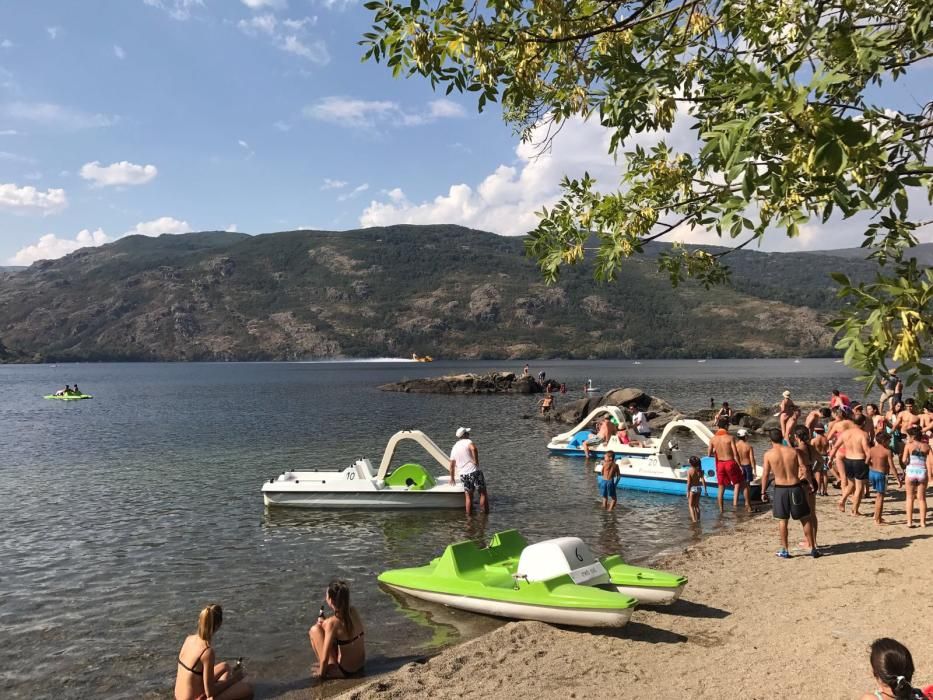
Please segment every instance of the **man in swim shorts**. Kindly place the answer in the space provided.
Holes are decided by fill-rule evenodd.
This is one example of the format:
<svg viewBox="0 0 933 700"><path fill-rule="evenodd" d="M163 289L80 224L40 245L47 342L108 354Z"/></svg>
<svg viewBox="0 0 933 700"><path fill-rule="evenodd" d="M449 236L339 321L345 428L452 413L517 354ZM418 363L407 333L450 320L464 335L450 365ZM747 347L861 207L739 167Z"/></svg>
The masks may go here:
<svg viewBox="0 0 933 700"><path fill-rule="evenodd" d="M725 488L732 487L734 508L738 507L739 488L744 490L746 505L746 511L751 512L750 499L750 490L738 461L738 452L735 440L732 435L728 432L729 420L724 418L718 422L719 428L710 441L708 448L708 456L714 456L716 460L716 473L718 489L717 501L721 514L725 508L723 503Z"/></svg>
<svg viewBox="0 0 933 700"><path fill-rule="evenodd" d="M452 448L449 460L450 480L453 484L458 473L463 484L465 497L465 507L467 515L472 514L474 492L479 492L479 505L484 514L489 512L488 498L484 475L479 466L478 450L471 439L469 428L461 427L456 430L457 441Z"/></svg>
<svg viewBox="0 0 933 700"><path fill-rule="evenodd" d="M748 443L748 429L741 428L737 431L735 440L737 458L742 470L744 481L750 484L755 477L754 469L755 461L754 447Z"/></svg>
<svg viewBox="0 0 933 700"><path fill-rule="evenodd" d="M881 432L876 436L874 445L869 450L869 477L875 496L874 521L876 525L887 525L882 516L883 506L888 474L892 471L900 484L902 479L897 473L893 461L893 457L889 447L890 437L887 433Z"/></svg>
<svg viewBox="0 0 933 700"><path fill-rule="evenodd" d="M767 495L765 489L769 476L774 475L774 494L772 508L773 516L778 522L781 548L776 555L781 558L791 558L788 549L788 520L792 518L801 522L805 538L811 549L811 556L820 557L813 534L811 513L800 477L801 472L809 475L809 467L803 463L795 449L782 444L784 437L780 429L769 430L769 438L772 444L763 457L762 487L762 499L766 501Z"/></svg>
<svg viewBox="0 0 933 700"><path fill-rule="evenodd" d="M847 500L853 496L853 509L851 515L855 516L860 515L859 510L860 503L868 485L869 471L867 459L870 449L867 435L863 428L865 416L858 416L851 421L851 426L839 434L830 454L830 461L834 460L839 452L845 449L843 461L844 471L847 482L838 505L840 511L845 512Z"/></svg>

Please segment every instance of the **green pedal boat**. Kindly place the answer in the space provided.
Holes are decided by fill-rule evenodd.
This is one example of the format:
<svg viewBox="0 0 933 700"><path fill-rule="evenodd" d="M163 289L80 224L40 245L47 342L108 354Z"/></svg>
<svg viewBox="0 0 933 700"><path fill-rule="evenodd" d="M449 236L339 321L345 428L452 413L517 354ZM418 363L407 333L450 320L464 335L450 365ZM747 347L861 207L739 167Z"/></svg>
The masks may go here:
<svg viewBox="0 0 933 700"><path fill-rule="evenodd" d="M44 396L45 399L54 400L63 400L67 401L72 400L78 400L93 399L93 395L79 394L69 394L65 395L48 395Z"/></svg>
<svg viewBox="0 0 933 700"><path fill-rule="evenodd" d="M585 627L618 627L627 623L637 602L653 604L674 602L687 582L685 577L626 565L618 556L597 560L582 539L571 537L553 539L529 545L516 530L508 530L494 535L488 547L483 550L470 540L448 546L442 556L422 567L386 571L378 577L380 582L396 590L421 599L487 615Z"/></svg>

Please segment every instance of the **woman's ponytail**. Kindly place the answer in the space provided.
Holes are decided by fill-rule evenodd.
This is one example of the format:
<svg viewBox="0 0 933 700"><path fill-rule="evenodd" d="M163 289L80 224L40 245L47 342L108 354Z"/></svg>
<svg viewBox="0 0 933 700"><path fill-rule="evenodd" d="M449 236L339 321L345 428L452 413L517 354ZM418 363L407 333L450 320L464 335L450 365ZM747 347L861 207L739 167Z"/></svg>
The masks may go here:
<svg viewBox="0 0 933 700"><path fill-rule="evenodd" d="M352 635L352 619L350 613L350 594L348 585L343 580L333 580L328 587L328 595L336 615L345 625L348 633Z"/></svg>
<svg viewBox="0 0 933 700"><path fill-rule="evenodd" d="M875 676L890 688L896 700L913 700L918 696L912 685L912 679L915 669L911 654L905 646L896 640L888 638L882 638L875 641L871 647L871 665Z"/></svg>
<svg viewBox="0 0 933 700"><path fill-rule="evenodd" d="M223 614L221 606L216 604L210 604L200 611L198 622L198 636L209 644L212 640L213 633L222 625Z"/></svg>

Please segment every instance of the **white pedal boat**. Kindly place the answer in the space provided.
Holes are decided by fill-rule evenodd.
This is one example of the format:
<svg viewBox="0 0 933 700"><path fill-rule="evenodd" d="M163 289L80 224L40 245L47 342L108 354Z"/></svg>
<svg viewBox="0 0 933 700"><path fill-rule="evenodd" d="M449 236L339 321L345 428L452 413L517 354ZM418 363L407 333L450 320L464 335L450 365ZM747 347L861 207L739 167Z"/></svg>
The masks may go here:
<svg viewBox="0 0 933 700"><path fill-rule="evenodd" d="M553 438L547 446L552 453L570 456L584 456L583 441L590 440L588 449L591 456L601 457L608 451L614 452L620 469L620 476L616 482L619 487L636 490L684 495L689 456L696 454L701 457L701 463L711 496L717 493L715 460L705 454L713 434L705 424L695 419L682 419L673 421L666 426L659 437L639 439L640 446L623 444L614 433L607 443L595 444L595 435L585 428L599 415L608 415L619 424L625 424L625 417L620 407L607 405L595 409L572 429ZM703 451L682 449L673 434L678 431L689 431L703 444ZM756 464L754 468L756 479L751 483L753 500L760 499L760 469ZM726 488L726 498L732 498L732 488ZM598 463L594 470L601 471Z"/></svg>
<svg viewBox="0 0 933 700"><path fill-rule="evenodd" d="M287 471L263 484L261 489L265 506L338 509L364 509L368 508L413 509L464 508L463 484L457 480L451 483L449 475L433 475L419 464L409 463L390 471L390 465L398 444L405 439L418 443L446 472L450 460L431 439L419 430L398 431L389 439L378 470L374 471L369 459L360 459L344 470Z"/></svg>

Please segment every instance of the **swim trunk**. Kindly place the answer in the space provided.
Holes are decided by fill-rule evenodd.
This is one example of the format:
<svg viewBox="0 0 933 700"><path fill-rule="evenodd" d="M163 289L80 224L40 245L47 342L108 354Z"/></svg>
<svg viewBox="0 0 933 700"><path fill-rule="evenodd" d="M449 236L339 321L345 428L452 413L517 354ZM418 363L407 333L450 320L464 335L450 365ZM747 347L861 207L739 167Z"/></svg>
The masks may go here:
<svg viewBox="0 0 933 700"><path fill-rule="evenodd" d="M845 472L846 478L863 481L868 480L869 476L869 470L866 460L862 459L853 459L843 458Z"/></svg>
<svg viewBox="0 0 933 700"><path fill-rule="evenodd" d="M697 494L699 494L698 495L702 493L702 487L698 485L696 486L691 486L690 489L690 493Z"/></svg>
<svg viewBox="0 0 933 700"><path fill-rule="evenodd" d="M871 488L880 494L884 494L886 490L887 480L887 474L873 470L869 470L869 479L871 484Z"/></svg>
<svg viewBox="0 0 933 700"><path fill-rule="evenodd" d="M751 465L741 465L744 481L750 483L754 478L754 473L753 469Z"/></svg>
<svg viewBox="0 0 933 700"><path fill-rule="evenodd" d="M617 489L615 480L611 479L606 479L600 476L599 483L599 489L600 497L612 500L615 500L617 496Z"/></svg>
<svg viewBox="0 0 933 700"><path fill-rule="evenodd" d="M474 491L479 491L479 493L486 493L486 486L483 473L480 469L475 471L461 476L461 480L464 486L464 490L472 493Z"/></svg>
<svg viewBox="0 0 933 700"><path fill-rule="evenodd" d="M716 460L716 475L718 485L724 487L737 486L743 484L743 472L735 460Z"/></svg>
<svg viewBox="0 0 933 700"><path fill-rule="evenodd" d="M807 498L800 484L792 486L775 486L772 506L773 518L781 520L787 520L791 518L799 520L810 516L811 512Z"/></svg>

